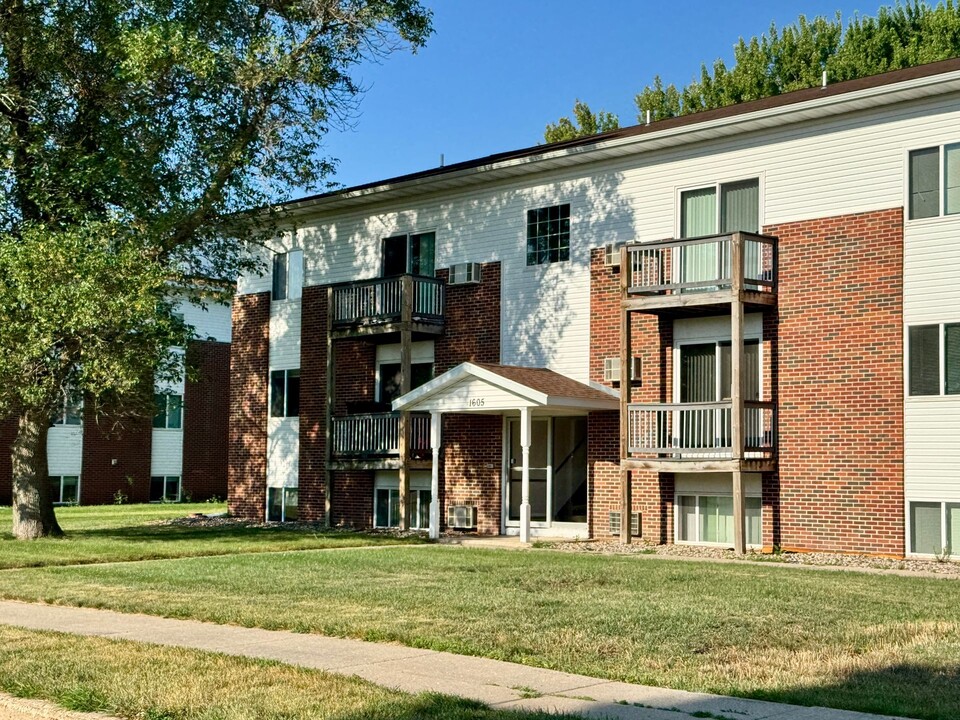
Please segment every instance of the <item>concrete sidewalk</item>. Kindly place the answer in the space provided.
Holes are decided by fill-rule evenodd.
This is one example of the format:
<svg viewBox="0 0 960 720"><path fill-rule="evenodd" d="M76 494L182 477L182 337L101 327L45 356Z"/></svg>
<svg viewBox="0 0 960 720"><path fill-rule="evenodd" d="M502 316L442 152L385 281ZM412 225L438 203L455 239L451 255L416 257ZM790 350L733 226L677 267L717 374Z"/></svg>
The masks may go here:
<svg viewBox="0 0 960 720"><path fill-rule="evenodd" d="M431 691L475 699L493 707L571 713L591 717L630 720L684 720L693 716L732 720L879 720L882 716L821 708L812 708L620 683L506 662L421 649L320 636L118 613L111 611L0 601L0 623L30 628L153 643L255 658L268 659L344 675L356 675L379 685L413 693Z"/></svg>

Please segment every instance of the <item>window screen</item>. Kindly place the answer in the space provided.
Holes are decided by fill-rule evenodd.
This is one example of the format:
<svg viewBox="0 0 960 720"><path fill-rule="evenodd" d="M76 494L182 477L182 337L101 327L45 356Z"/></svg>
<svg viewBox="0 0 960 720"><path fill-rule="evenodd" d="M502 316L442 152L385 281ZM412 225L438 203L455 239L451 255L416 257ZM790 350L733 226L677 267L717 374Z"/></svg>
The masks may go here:
<svg viewBox="0 0 960 720"><path fill-rule="evenodd" d="M939 148L935 147L914 151L909 154L909 182L910 202L909 213L910 219L933 217L939 215L940 210L939 183Z"/></svg>
<svg viewBox="0 0 960 720"><path fill-rule="evenodd" d="M909 327L909 392L911 396L940 394L940 384L939 357L940 353L939 338L940 328L936 325Z"/></svg>
<svg viewBox="0 0 960 720"><path fill-rule="evenodd" d="M911 544L911 553L936 554L942 552L941 523L941 502L916 502L910 504Z"/></svg>

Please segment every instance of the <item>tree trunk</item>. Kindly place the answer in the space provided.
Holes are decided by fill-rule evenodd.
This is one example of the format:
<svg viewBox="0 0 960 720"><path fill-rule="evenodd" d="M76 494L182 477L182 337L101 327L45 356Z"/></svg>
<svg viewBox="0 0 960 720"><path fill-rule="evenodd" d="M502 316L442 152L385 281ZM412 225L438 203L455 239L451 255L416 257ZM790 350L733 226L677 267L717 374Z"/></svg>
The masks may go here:
<svg viewBox="0 0 960 720"><path fill-rule="evenodd" d="M12 447L13 513L13 535L22 540L53 536L57 537L64 535L55 516L48 477L47 456L47 439L49 424L48 415L32 410L25 410L20 414L17 436Z"/></svg>

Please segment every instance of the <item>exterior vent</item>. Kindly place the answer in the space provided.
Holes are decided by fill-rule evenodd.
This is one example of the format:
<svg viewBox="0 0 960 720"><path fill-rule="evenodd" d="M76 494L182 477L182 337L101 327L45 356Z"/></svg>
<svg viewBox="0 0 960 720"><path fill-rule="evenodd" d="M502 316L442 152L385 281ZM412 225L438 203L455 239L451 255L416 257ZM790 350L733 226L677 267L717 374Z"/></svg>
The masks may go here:
<svg viewBox="0 0 960 720"><path fill-rule="evenodd" d="M449 270L449 285L477 284L481 282L481 263L471 262L473 263L460 263L452 265Z"/></svg>
<svg viewBox="0 0 960 720"><path fill-rule="evenodd" d="M620 250L623 244L611 242L604 245L604 265L608 267L620 267Z"/></svg>
<svg viewBox="0 0 960 720"><path fill-rule="evenodd" d="M621 532L621 512L617 511L609 511L609 534L613 536L619 536ZM639 537L641 533L640 517L640 513L631 513L631 536L635 537Z"/></svg>
<svg viewBox="0 0 960 720"><path fill-rule="evenodd" d="M605 382L620 382L621 377L620 368L620 357L610 357L604 359L604 372L603 376ZM631 357L631 381L637 381L641 376L641 359L638 357Z"/></svg>
<svg viewBox="0 0 960 720"><path fill-rule="evenodd" d="M451 528L456 529L475 529L477 524L477 510L476 506L462 505L452 505L448 507L447 525Z"/></svg>

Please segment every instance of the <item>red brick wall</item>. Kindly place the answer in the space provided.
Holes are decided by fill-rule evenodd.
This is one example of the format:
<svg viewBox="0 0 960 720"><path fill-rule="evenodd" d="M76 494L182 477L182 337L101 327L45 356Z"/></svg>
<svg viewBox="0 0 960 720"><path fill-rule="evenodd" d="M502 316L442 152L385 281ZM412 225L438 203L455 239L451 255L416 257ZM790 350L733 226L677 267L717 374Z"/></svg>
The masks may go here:
<svg viewBox="0 0 960 720"><path fill-rule="evenodd" d="M363 528L373 527L374 471L335 471L333 475L332 508L331 519L333 525Z"/></svg>
<svg viewBox="0 0 960 720"><path fill-rule="evenodd" d="M134 503L148 502L149 495L152 437L152 417L124 419L121 426L110 416L97 416L90 403L85 403L83 425L82 467L80 485L80 503L86 505L113 503L115 494L118 490L126 496L126 501Z"/></svg>
<svg viewBox="0 0 960 720"><path fill-rule="evenodd" d="M473 414L450 414L444 416L442 432L442 485L440 494L441 526L445 526L448 505L477 505L478 524L476 529L479 533L497 535L500 531L501 510L502 504L503 420L501 416Z"/></svg>
<svg viewBox="0 0 960 720"><path fill-rule="evenodd" d="M592 414L590 420L588 447L592 477L590 512L590 529L593 537L609 537L609 511L620 511L621 496L619 472L619 417L612 414L612 420L604 414ZM632 354L641 358L641 379L630 388L632 402L668 402L672 400L672 320L648 314L633 313L631 318ZM591 254L591 297L590 376L593 381L603 383L604 358L620 356L620 270L604 266L604 249L594 249ZM672 536L673 477L667 474L661 475L655 472L635 471L631 473L633 511L641 513L642 537L653 542L667 542Z"/></svg>
<svg viewBox="0 0 960 720"><path fill-rule="evenodd" d="M327 364L327 324L328 292L327 287L303 287L301 306L301 396L299 426L299 512L302 519L308 521L323 521L325 512L325 419Z"/></svg>
<svg viewBox="0 0 960 720"><path fill-rule="evenodd" d="M261 520L264 516L266 487L269 333L270 293L235 296L233 304L233 328L230 373L230 404L228 472L228 501L230 513L242 517Z"/></svg>
<svg viewBox="0 0 960 720"><path fill-rule="evenodd" d="M776 394L779 405L779 474L768 481L765 495L771 521L765 541L788 548L904 554L903 485L902 265L903 242L901 208L770 226L763 232L780 237L780 256L776 376Z"/></svg>
<svg viewBox="0 0 960 720"><path fill-rule="evenodd" d="M501 266L499 262L483 263L481 272L482 282L478 284L446 286L445 329L443 336L435 341L435 375L441 374L463 362L500 363ZM448 270L439 270L436 276L446 282L448 275Z"/></svg>
<svg viewBox="0 0 960 720"><path fill-rule="evenodd" d="M347 414L349 402L373 402L375 398L376 358L376 344L359 340L336 340L335 345L335 370L336 376L334 406L334 415L338 417Z"/></svg>
<svg viewBox="0 0 960 720"><path fill-rule="evenodd" d="M193 341L187 348L187 365L195 368L196 376L187 378L184 392L182 493L195 501L202 501L214 496L223 499L227 494L227 480L230 398L230 343L203 341Z"/></svg>

